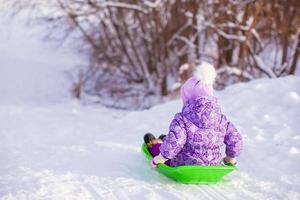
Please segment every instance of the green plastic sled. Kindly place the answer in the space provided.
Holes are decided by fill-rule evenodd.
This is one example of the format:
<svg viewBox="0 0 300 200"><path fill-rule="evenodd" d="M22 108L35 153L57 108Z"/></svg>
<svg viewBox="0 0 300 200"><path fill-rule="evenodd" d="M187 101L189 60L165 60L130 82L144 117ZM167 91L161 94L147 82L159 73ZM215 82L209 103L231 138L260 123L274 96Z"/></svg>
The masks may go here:
<svg viewBox="0 0 300 200"><path fill-rule="evenodd" d="M174 180L182 183L193 184L207 184L216 183L219 181L226 175L233 171L238 169L237 167L231 164L224 165L220 166L210 166L190 165L174 167L171 167L164 164L159 164L157 168L156 168L159 172L168 177ZM153 158L149 151L147 146L144 143L142 146L142 152L149 161Z"/></svg>

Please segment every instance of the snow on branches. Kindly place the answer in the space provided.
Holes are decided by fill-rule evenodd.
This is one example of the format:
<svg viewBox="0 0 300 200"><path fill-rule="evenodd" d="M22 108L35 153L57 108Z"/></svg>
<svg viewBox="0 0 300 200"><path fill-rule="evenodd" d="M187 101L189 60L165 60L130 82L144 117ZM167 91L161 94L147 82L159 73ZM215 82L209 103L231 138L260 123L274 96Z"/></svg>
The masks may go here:
<svg viewBox="0 0 300 200"><path fill-rule="evenodd" d="M214 64L217 69L219 75L217 88L221 88L234 82L245 81L260 77L277 77L294 73L298 64L299 46L299 28L300 22L296 16L300 16L300 8L298 3L294 0L287 3L279 0L270 1L262 0L229 0L192 1L180 0L176 1L148 0L52 0L44 19L60 31L60 34L77 44L77 49L88 54L90 62L80 74L78 83L74 84L78 89L78 85L83 89L75 90L102 97L107 96L117 99L128 98L130 102L131 96L142 96L139 101L144 101L146 96L166 96L170 94L174 84L180 76L179 68L185 63L192 67L203 61L208 61ZM39 1L31 0L38 7Z"/></svg>

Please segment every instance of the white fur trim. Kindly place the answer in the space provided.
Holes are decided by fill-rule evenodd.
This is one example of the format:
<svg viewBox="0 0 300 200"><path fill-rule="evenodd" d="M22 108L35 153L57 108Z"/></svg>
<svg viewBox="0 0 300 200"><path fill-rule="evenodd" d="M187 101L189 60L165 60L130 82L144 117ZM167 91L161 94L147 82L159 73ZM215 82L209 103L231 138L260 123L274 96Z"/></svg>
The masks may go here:
<svg viewBox="0 0 300 200"><path fill-rule="evenodd" d="M196 67L194 74L195 77L203 83L207 85L213 85L214 82L216 77L216 72L213 66L213 65L210 64L206 62L202 62L199 66Z"/></svg>

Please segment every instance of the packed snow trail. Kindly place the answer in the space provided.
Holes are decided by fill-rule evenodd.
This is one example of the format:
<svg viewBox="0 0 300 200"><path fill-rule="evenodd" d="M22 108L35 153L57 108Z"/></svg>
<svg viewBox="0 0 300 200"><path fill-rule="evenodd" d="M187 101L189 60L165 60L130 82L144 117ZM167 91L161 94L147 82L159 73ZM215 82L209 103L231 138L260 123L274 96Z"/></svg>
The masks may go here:
<svg viewBox="0 0 300 200"><path fill-rule="evenodd" d="M179 100L159 105L149 110L131 112L109 109L94 105L84 105L72 100L62 92L68 89L68 81L62 75L64 70L75 62L61 62L61 58L74 61L73 57L63 53L59 54L48 52L56 62L47 62L47 52L41 44L30 50L32 56L27 55L25 64L22 55L25 53L11 43L15 40L13 36L10 40L5 40L1 43L0 78L0 199L149 199L300 199L300 95L300 77L293 76L277 79L263 79L231 86L221 92L216 93L225 114L235 124L242 134L244 141L244 149L238 160L239 170L225 177L223 181L215 185L187 185L174 182L153 170L140 152L143 134L148 131L158 135L167 132L170 121L181 108L181 101ZM19 74L16 79L16 72L26 72L26 78ZM6 51L9 46L15 51ZM24 34L16 35L25 38ZM19 83L13 82L22 79Z"/></svg>

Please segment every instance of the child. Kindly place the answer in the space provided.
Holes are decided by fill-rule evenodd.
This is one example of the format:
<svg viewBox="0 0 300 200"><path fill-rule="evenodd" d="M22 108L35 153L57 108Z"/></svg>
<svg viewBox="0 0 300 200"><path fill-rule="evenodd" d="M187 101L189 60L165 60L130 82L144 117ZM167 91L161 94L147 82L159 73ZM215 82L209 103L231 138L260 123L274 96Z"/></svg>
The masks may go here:
<svg viewBox="0 0 300 200"><path fill-rule="evenodd" d="M222 155L220 151L221 146L225 143L226 147L226 157L223 159L224 163L229 163L236 164L236 160L234 158L238 156L242 148L242 139L240 134L235 127L222 113L216 98L213 95L213 85L216 74L215 70L212 65L205 63L197 67L195 75L187 80L181 89L181 95L184 104L181 112L176 114L169 128L169 132L164 141L160 146L160 154L154 157L152 161L152 165L156 166L157 164L166 162L168 160L173 167L183 165L222 165Z"/></svg>
<svg viewBox="0 0 300 200"><path fill-rule="evenodd" d="M163 139L164 139L166 135L160 135L158 139L156 139L154 135L150 133L148 133L144 135L144 141L148 148L152 156L154 157L160 154L160 150L159 149L162 143L163 143Z"/></svg>

